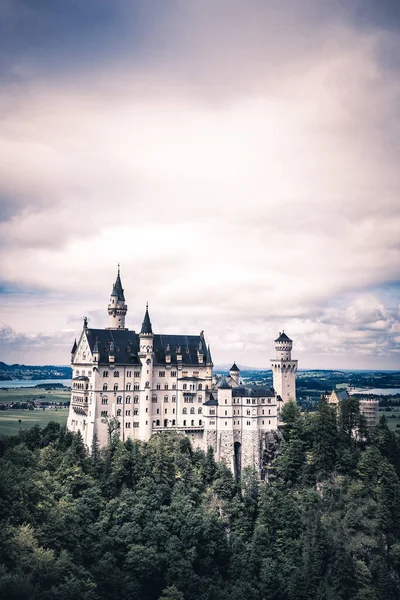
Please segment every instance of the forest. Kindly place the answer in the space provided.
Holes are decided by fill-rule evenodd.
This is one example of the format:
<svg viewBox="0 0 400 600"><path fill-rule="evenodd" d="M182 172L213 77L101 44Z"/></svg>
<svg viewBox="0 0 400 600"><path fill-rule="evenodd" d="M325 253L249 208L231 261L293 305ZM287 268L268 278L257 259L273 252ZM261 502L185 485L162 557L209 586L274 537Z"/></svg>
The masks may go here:
<svg viewBox="0 0 400 600"><path fill-rule="evenodd" d="M294 403L284 406L282 436L278 455L268 467L268 481L259 481L256 473L245 469L236 483L226 465L216 463L211 449L206 453L192 449L189 439L175 434L156 434L148 443L127 441L123 444L115 434L107 447L100 451L96 442L88 454L79 435L71 434L55 422L0 439L0 597L9 600L109 600L113 599L162 600L395 600L400 597L400 437L388 429L384 416L377 427L367 430L358 409L358 401L351 398L343 402L339 416L324 400L315 414L302 413Z"/></svg>

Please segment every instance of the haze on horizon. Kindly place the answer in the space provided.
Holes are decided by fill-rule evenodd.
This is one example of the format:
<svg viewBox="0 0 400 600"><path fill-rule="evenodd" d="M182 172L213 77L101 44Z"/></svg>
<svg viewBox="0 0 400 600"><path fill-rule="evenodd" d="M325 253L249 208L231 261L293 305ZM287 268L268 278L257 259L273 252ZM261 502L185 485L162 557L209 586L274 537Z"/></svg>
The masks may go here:
<svg viewBox="0 0 400 600"><path fill-rule="evenodd" d="M27 1L5 0L0 5L0 360L9 363L68 364L73 339L80 334L84 314L92 327L107 327L107 304L119 261L128 306L127 327L139 329L147 299L155 332L198 334L203 328L216 364L237 363L267 368L278 332L284 329L294 341L293 355L301 368L393 369L400 367L400 234L400 34L400 4L395 0L289 0L281 4L272 0L84 0Z"/></svg>

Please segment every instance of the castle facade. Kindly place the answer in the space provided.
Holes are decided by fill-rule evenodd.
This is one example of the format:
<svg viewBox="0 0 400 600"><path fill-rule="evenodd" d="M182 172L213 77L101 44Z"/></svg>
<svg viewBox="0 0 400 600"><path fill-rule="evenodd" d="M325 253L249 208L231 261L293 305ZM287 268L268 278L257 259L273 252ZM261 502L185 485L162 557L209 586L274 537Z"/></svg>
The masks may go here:
<svg viewBox="0 0 400 600"><path fill-rule="evenodd" d="M71 354L72 377L71 398L67 427L70 431L80 432L89 451L96 437L100 447L107 445L111 430L117 428L121 439L149 440L152 435L161 431L176 431L189 437L195 447L205 450L210 446L214 448L216 459L226 462L237 477L243 467L254 466L261 475L266 434L278 428L281 407L287 401L296 399L295 379L298 361L291 359L292 342L283 331L275 341L276 358L272 359L273 388L243 385L238 367L234 363L227 377L213 376L213 363L203 330L199 335L184 335L154 334L147 305L140 333L125 328L127 309L119 269L108 306L109 326L104 329L91 329L85 317L79 341L74 343Z"/></svg>

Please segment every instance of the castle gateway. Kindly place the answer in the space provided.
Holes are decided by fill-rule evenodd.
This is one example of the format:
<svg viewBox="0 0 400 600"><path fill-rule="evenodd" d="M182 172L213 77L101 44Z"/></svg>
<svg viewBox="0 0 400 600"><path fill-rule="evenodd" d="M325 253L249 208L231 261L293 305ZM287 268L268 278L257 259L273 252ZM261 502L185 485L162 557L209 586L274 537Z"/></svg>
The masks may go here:
<svg viewBox="0 0 400 600"><path fill-rule="evenodd" d="M216 459L225 462L237 476L245 466L253 466L261 473L265 435L278 429L280 409L285 402L296 399L295 385L297 361L291 359L292 341L283 331L275 341L276 358L271 360L274 387L247 386L241 381L239 368L233 363L228 377L214 376L211 353L203 331L196 335L167 335L153 333L149 310L147 305L140 333L125 328L127 308L119 270L108 305L109 325L106 329L91 329L85 319L79 341L74 343L71 354L72 378L71 401L67 425L69 431L80 432L89 451L96 436L100 447L108 443L110 426L118 426L121 440L132 439L147 441L154 434L161 431L176 431L189 437L195 447L205 450L210 446L214 448Z"/></svg>

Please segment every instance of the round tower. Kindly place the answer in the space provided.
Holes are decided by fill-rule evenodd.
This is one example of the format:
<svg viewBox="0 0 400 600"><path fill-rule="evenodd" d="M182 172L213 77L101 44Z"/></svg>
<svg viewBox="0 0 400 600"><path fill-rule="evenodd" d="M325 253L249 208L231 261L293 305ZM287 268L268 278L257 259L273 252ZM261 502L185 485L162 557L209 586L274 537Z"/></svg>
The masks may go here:
<svg viewBox="0 0 400 600"><path fill-rule="evenodd" d="M140 390L139 425L139 439L146 441L149 440L152 434L152 421L153 417L152 410L153 369L154 354L153 349L153 339L154 337L148 309L148 304L146 304L146 309L139 337L139 350L138 357L141 361Z"/></svg>
<svg viewBox="0 0 400 600"><path fill-rule="evenodd" d="M275 359L271 359L271 365L273 376L273 386L277 395L281 397L283 404L291 400L296 401L296 374L298 361L291 358L291 354L293 343L283 330L275 341L275 348L277 355Z"/></svg>
<svg viewBox="0 0 400 600"><path fill-rule="evenodd" d="M235 362L234 363L230 369L229 373L230 377L234 380L237 386L239 386L240 380L240 371Z"/></svg>
<svg viewBox="0 0 400 600"><path fill-rule="evenodd" d="M125 318L127 311L127 305L125 304L124 289L123 291L120 275L120 268L118 264L118 271L116 280L113 286L112 292L110 297L110 301L108 305L109 325L108 329L125 329Z"/></svg>

